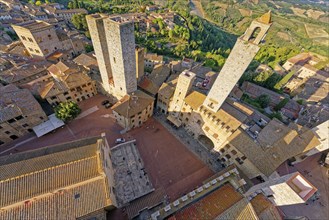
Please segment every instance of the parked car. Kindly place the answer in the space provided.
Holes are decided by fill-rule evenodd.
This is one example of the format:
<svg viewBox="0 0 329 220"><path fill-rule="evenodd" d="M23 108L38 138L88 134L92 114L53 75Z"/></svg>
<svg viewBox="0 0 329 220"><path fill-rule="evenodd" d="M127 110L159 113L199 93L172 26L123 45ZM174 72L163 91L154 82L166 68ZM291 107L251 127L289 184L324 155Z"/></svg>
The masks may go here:
<svg viewBox="0 0 329 220"><path fill-rule="evenodd" d="M113 106L111 103L107 103L106 105L105 103L105 108L107 109Z"/></svg>
<svg viewBox="0 0 329 220"><path fill-rule="evenodd" d="M109 100L104 100L104 102L103 100L101 104L104 106L107 104L111 103L110 102Z"/></svg>
<svg viewBox="0 0 329 220"><path fill-rule="evenodd" d="M118 138L117 140L116 138L115 144L118 144L126 142L125 141L125 139L123 138Z"/></svg>
<svg viewBox="0 0 329 220"><path fill-rule="evenodd" d="M326 159L327 155L327 153L322 153L320 159L319 158L318 163L322 166L326 165L325 164Z"/></svg>

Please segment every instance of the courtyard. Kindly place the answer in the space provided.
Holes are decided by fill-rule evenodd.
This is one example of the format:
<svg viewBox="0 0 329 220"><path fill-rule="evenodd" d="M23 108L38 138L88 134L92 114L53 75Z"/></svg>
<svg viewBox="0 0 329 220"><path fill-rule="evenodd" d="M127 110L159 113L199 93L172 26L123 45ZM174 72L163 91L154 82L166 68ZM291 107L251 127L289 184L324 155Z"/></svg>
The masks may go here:
<svg viewBox="0 0 329 220"><path fill-rule="evenodd" d="M106 137L110 147L114 147L116 138L124 138L128 141L132 140L136 140L136 145L144 164L145 171L148 175L155 191L159 190L163 191L169 201L173 201L185 193L190 191L202 184L202 182L214 174L214 172L194 154L180 141L167 130L164 126L152 117L144 124L140 127L130 131L124 135L120 133L123 129L116 123L111 111L111 109L107 109L100 103L108 98L102 95L98 95L89 99L79 103L79 105L82 111L78 118L70 122L62 128L38 138L34 134L30 134L0 148L0 156L16 153L70 141L90 136L98 136L105 131Z"/></svg>

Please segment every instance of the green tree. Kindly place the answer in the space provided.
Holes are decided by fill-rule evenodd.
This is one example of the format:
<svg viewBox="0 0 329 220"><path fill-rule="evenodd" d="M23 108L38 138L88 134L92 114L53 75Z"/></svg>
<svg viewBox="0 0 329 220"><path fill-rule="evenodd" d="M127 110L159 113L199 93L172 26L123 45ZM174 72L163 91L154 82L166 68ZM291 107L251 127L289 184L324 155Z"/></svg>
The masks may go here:
<svg viewBox="0 0 329 220"><path fill-rule="evenodd" d="M270 76L272 74L268 71L264 71L260 73L254 78L254 80L256 83L257 84L263 86L265 85L265 83Z"/></svg>
<svg viewBox="0 0 329 220"><path fill-rule="evenodd" d="M297 71L292 71L290 72L283 77L279 82L275 84L274 88L278 90L280 90L290 79L295 73Z"/></svg>
<svg viewBox="0 0 329 220"><path fill-rule="evenodd" d="M55 113L56 117L64 121L65 122L69 121L73 119L78 116L81 111L81 110L77 104L74 102L70 101L68 102L64 102L59 104L55 109Z"/></svg>
<svg viewBox="0 0 329 220"><path fill-rule="evenodd" d="M92 45L87 44L86 46L85 44L85 49L87 54L88 53L92 51L94 51L94 49Z"/></svg>
<svg viewBox="0 0 329 220"><path fill-rule="evenodd" d="M73 2L69 1L71 2L68 2L68 7L69 9L73 9Z"/></svg>
<svg viewBox="0 0 329 220"><path fill-rule="evenodd" d="M280 110L289 102L289 98L284 98L286 99L281 100L274 108L275 111L279 111Z"/></svg>
<svg viewBox="0 0 329 220"><path fill-rule="evenodd" d="M84 31L88 30L88 26L86 20L85 14L76 14L74 15L73 15L71 20L73 25L79 30L84 30Z"/></svg>
<svg viewBox="0 0 329 220"><path fill-rule="evenodd" d="M171 40L173 37L173 30L169 30L168 35Z"/></svg>
<svg viewBox="0 0 329 220"><path fill-rule="evenodd" d="M268 107L268 106L270 102L271 101L269 96L264 94L262 96L261 94L258 98L257 96L257 101L260 105L263 109L264 108Z"/></svg>
<svg viewBox="0 0 329 220"><path fill-rule="evenodd" d="M39 6L43 3L40 1L36 1L35 4L37 6Z"/></svg>
<svg viewBox="0 0 329 220"><path fill-rule="evenodd" d="M282 115L280 112L275 112L271 114L271 118L276 118L280 120L281 122L283 120Z"/></svg>

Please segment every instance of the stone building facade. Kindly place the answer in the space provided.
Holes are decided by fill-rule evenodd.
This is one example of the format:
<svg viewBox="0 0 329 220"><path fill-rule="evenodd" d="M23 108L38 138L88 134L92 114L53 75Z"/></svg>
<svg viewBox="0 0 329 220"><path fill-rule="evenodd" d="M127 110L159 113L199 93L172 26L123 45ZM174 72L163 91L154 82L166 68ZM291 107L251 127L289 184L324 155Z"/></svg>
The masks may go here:
<svg viewBox="0 0 329 220"><path fill-rule="evenodd" d="M31 20L16 25L12 25L13 28L23 44L25 48L32 57L41 58L45 58L59 50L64 51L70 51L71 49L70 55L76 55L80 54L85 51L84 44L82 40L77 36L68 36L66 32L55 29L54 25L48 23L44 21L36 20Z"/></svg>
<svg viewBox="0 0 329 220"><path fill-rule="evenodd" d="M39 91L40 97L47 100L47 102L53 106L57 105L61 102L65 102L70 101L79 102L89 98L97 94L96 83L89 77L85 71L79 69L75 66L69 64L68 66L61 62L57 64L51 66L47 69L52 76L52 80L42 85Z"/></svg>
<svg viewBox="0 0 329 220"><path fill-rule="evenodd" d="M125 96L115 104L112 108L114 116L119 125L120 125L127 131L140 126L150 118L153 114L154 98L141 91L137 90L137 91L130 95Z"/></svg>
<svg viewBox="0 0 329 220"><path fill-rule="evenodd" d="M15 86L11 84L11 85L0 87L0 145L7 143L33 131L32 128L37 125L47 120L47 116L46 115L39 104L28 90L24 89L20 89Z"/></svg>
<svg viewBox="0 0 329 220"><path fill-rule="evenodd" d="M13 28L28 52L31 56L36 57L45 57L50 54L57 50L62 48L60 41L53 26L43 21L26 21L28 22L21 23L17 25L12 25Z"/></svg>

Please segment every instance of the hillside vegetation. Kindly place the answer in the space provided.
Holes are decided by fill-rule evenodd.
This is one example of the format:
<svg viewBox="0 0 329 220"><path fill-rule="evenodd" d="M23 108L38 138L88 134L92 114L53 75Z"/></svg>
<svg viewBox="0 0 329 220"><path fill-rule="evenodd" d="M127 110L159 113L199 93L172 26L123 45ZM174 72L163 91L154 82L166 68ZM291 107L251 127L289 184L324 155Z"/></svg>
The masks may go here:
<svg viewBox="0 0 329 220"><path fill-rule="evenodd" d="M329 26L327 22L329 22L329 16L325 6L315 5L299 4L300 1L269 1L261 0L257 1L245 0L231 1L233 0L201 0L201 4L205 13L206 18L214 22L228 32L239 35L243 34L246 29L250 24L252 20L260 16L271 9L273 24L266 38L265 44L255 58L259 62L268 64L273 67L278 63L282 64L288 58L302 51L309 51L328 56L329 46Z"/></svg>

